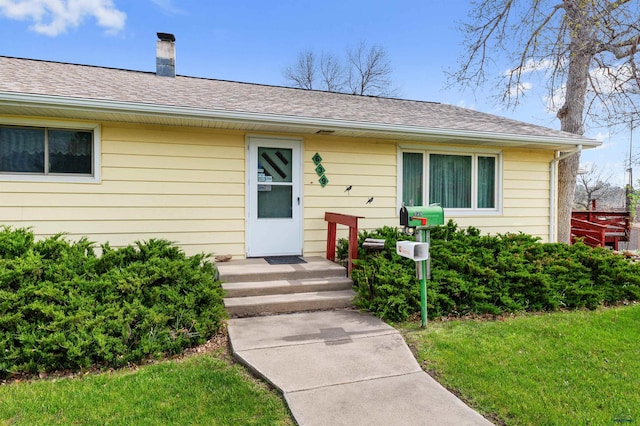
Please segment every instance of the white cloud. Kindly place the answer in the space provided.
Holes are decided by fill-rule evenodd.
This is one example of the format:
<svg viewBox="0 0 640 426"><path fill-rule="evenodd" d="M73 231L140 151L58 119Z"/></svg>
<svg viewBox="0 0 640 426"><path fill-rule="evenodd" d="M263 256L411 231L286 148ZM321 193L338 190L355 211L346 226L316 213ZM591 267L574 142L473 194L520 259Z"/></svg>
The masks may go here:
<svg viewBox="0 0 640 426"><path fill-rule="evenodd" d="M628 64L617 65L594 68L589 71L590 78L587 96L592 95L594 90L599 94L601 99L605 99L626 91L632 94L636 87L637 83L633 75L633 71ZM560 107L564 104L566 93L566 85L562 85L554 90L553 97L548 95L544 97L547 107L548 112L555 114ZM599 101L594 104L594 108L602 108L603 104Z"/></svg>
<svg viewBox="0 0 640 426"><path fill-rule="evenodd" d="M552 95L548 94L543 96L543 99L546 105L547 113L555 115L564 103L565 98L566 94L566 88L564 85L554 90Z"/></svg>
<svg viewBox="0 0 640 426"><path fill-rule="evenodd" d="M475 110L475 104L472 103L472 104L467 105L466 101L464 100L459 100L457 104L458 107L474 110Z"/></svg>
<svg viewBox="0 0 640 426"><path fill-rule="evenodd" d="M606 133L599 132L593 137L597 140L601 142L603 142L608 139L610 139L610 135Z"/></svg>
<svg viewBox="0 0 640 426"><path fill-rule="evenodd" d="M542 59L540 60L528 59L523 65L520 69L520 74L523 75L540 71L544 71L545 73L553 68L554 64L550 59ZM518 70L517 68L509 68L504 73L505 77L509 77L516 74Z"/></svg>
<svg viewBox="0 0 640 426"><path fill-rule="evenodd" d="M634 72L628 63L624 63L595 69L590 71L591 79L592 82L600 93L607 95L619 92L637 90L637 82L634 76Z"/></svg>
<svg viewBox="0 0 640 426"><path fill-rule="evenodd" d="M598 147L593 149L598 150L609 149L613 149L616 145L614 141L612 141L611 136L609 133L604 133L600 132L595 135L591 137L603 143Z"/></svg>
<svg viewBox="0 0 640 426"><path fill-rule="evenodd" d="M65 32L70 28L77 27L88 17L95 18L99 26L104 27L107 33L116 33L124 27L126 14L115 7L112 0L0 0L0 15L10 19L34 22L29 28L36 32L53 37Z"/></svg>
<svg viewBox="0 0 640 426"><path fill-rule="evenodd" d="M187 13L186 11L173 4L173 0L151 0L154 4L164 11L166 14L173 15L177 14L182 15L186 15Z"/></svg>
<svg viewBox="0 0 640 426"><path fill-rule="evenodd" d="M528 91L529 91L533 88L533 84L529 82L518 82L520 83L514 85L509 88L509 91L508 96L511 97L519 97L523 95Z"/></svg>

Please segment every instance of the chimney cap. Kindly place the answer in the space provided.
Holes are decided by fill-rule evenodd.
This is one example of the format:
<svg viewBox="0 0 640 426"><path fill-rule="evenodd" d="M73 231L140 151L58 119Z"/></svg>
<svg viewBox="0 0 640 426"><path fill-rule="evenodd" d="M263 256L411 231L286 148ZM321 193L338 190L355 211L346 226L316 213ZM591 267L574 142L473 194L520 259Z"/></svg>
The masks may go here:
<svg viewBox="0 0 640 426"><path fill-rule="evenodd" d="M158 38L162 41L166 41L175 42L175 37L173 34L167 33L158 32L157 35Z"/></svg>

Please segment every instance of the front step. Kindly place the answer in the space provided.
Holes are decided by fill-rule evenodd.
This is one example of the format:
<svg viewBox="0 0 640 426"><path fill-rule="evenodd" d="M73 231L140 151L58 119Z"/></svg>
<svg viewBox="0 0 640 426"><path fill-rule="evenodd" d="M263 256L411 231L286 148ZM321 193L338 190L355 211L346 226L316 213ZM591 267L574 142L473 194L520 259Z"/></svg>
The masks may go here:
<svg viewBox="0 0 640 426"><path fill-rule="evenodd" d="M221 263L217 265L220 273L220 279L224 282L228 283L233 282L247 282L300 279L336 277L344 277L347 275L344 267L320 257L305 258L307 263L296 264L270 265L263 259L259 258L237 260L226 263Z"/></svg>
<svg viewBox="0 0 640 426"><path fill-rule="evenodd" d="M353 284L352 280L346 277L329 277L325 278L316 278L304 279L263 281L249 282L232 282L223 284L222 286L228 298L237 298L242 297L300 293L312 292L329 291L350 290Z"/></svg>
<svg viewBox="0 0 640 426"><path fill-rule="evenodd" d="M224 301L226 309L231 317L242 317L307 311L324 310L351 307L355 293L351 290L342 290L340 291L327 291L257 296L226 298Z"/></svg>
<svg viewBox="0 0 640 426"><path fill-rule="evenodd" d="M286 313L302 311L335 309L351 307L355 294L352 289L353 281L347 277L345 268L323 258L306 258L307 263L282 265L270 265L263 259L252 259L240 260L218 265L226 296L224 300L225 307L231 317L240 317Z"/></svg>

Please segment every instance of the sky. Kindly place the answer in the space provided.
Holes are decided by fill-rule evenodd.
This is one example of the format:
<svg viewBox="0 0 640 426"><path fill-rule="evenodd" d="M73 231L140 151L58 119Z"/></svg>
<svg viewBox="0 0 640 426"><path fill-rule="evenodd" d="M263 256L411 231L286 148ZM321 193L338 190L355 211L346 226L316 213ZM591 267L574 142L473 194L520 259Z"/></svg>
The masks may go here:
<svg viewBox="0 0 640 426"><path fill-rule="evenodd" d="M181 75L274 85L287 85L282 70L294 63L299 53L305 50L343 55L346 50L364 41L369 45L380 45L387 51L393 70L392 78L402 98L452 104L557 129L560 123L546 107L543 88L533 84L523 103L512 111L497 103L489 96L496 93L489 85L474 92L461 90L448 84L446 71L454 71L463 53L461 23L468 21L470 2L463 0L280 0L276 1L164 0L0 0L0 55L155 72L156 32L173 33L176 38L176 72ZM633 134L628 129L588 128L586 136L603 141L600 148L584 151L581 158L584 168L588 169L594 165L615 184L625 185L630 179L625 171L631 144L633 158L640 154L640 129L636 128ZM640 164L634 167L634 184L640 176Z"/></svg>

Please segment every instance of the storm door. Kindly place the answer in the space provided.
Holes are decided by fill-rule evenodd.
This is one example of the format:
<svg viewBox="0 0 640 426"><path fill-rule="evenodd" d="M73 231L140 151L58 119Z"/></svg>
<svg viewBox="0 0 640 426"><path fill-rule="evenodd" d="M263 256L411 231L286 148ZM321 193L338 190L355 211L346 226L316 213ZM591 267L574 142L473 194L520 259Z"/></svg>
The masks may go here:
<svg viewBox="0 0 640 426"><path fill-rule="evenodd" d="M251 137L248 144L247 187L247 222L246 249L248 257L287 255L302 255L301 152L301 141L294 140Z"/></svg>

